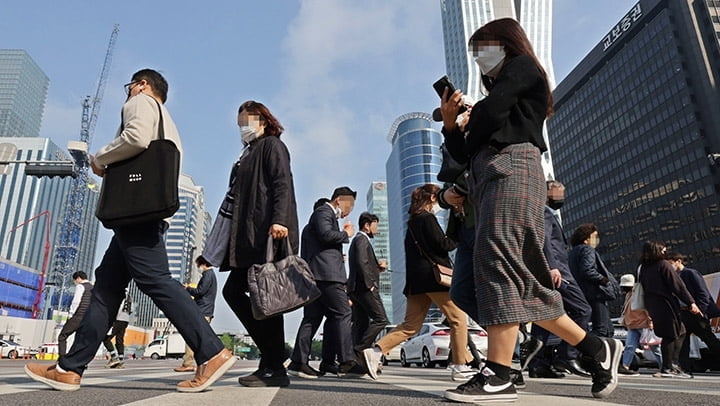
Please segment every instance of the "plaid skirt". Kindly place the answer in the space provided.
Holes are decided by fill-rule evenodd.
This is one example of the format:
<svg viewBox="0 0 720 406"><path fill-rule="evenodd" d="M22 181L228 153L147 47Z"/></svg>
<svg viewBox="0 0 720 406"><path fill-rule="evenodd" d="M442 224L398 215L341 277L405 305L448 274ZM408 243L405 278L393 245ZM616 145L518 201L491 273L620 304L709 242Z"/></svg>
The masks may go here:
<svg viewBox="0 0 720 406"><path fill-rule="evenodd" d="M476 219L476 237L473 257L475 286L478 305L479 325L486 326L560 318L564 313L561 296L553 287L549 272L549 266L543 252L544 236L544 209L546 201L546 186L540 161L540 149L529 143L509 145L499 151L492 147L485 147L472 159L470 171L470 193L473 200Z"/></svg>

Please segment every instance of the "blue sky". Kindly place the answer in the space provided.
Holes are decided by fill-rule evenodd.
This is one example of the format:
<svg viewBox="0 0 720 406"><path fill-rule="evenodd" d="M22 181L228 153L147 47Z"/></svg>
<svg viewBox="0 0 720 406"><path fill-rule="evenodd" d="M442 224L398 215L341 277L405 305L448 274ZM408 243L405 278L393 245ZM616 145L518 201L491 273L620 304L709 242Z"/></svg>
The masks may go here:
<svg viewBox="0 0 720 406"><path fill-rule="evenodd" d="M385 178L385 162L391 149L386 136L393 121L402 114L417 111L431 112L439 102L430 84L445 73L439 0L286 0L264 1L227 0L202 2L176 1L49 1L4 0L0 17L0 48L26 49L51 80L41 132L62 147L79 136L82 98L94 92L113 24L121 25L98 123L90 147L93 152L111 140L119 123L119 111L125 97L122 87L136 70L147 67L161 71L170 83L168 107L180 131L184 148L184 171L205 187L207 210L214 216L223 197L231 165L240 153L241 145L236 119L237 107L248 98L265 103L287 129L282 138L290 149L301 225L306 221L316 198L329 195L335 186L348 185L361 194L353 218L364 209L365 194L371 181ZM558 84L632 6L637 0L554 0L553 59ZM220 297L214 327L216 331L244 331ZM300 316L297 311L286 320L286 339L292 342ZM98 248L98 260L107 245L109 233L103 229Z"/></svg>

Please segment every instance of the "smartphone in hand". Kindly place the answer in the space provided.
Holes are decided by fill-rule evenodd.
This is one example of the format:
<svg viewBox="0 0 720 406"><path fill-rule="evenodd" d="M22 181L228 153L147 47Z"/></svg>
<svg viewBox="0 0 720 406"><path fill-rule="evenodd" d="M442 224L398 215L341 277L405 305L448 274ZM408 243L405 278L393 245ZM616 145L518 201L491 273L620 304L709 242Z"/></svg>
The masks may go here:
<svg viewBox="0 0 720 406"><path fill-rule="evenodd" d="M447 74L438 80L434 84L433 82L433 87L441 99L442 99L445 88L449 89L448 90L448 95L451 95L457 90L447 76ZM467 110L463 104L458 110L458 114L461 114Z"/></svg>

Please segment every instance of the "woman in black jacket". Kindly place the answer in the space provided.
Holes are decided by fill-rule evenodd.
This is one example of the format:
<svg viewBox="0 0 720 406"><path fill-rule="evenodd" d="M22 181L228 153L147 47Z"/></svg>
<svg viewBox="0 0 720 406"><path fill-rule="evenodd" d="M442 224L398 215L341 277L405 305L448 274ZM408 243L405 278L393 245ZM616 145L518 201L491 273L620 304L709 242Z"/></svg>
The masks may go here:
<svg viewBox="0 0 720 406"><path fill-rule="evenodd" d="M374 348L364 350L365 361L372 376L382 353L387 353L393 348L414 335L420 330L431 304L435 304L447 318L451 329L450 336L452 355L451 376L453 380L466 380L475 373L465 365L472 360L467 347L467 315L454 304L449 296L449 288L441 285L437 282L433 269L433 263L451 267L448 252L455 250L456 243L445 235L434 214L439 208L436 197L439 187L433 184L427 184L415 189L411 196L410 216L404 244L406 257L406 284L403 292L407 298L405 320L377 342Z"/></svg>
<svg viewBox="0 0 720 406"><path fill-rule="evenodd" d="M269 234L273 238L276 260L298 252L298 224L293 179L290 167L290 157L286 146L279 138L284 129L266 106L259 102L248 101L239 106L238 123L245 148L232 170L229 188L198 262L220 267L220 271L231 271L223 290L223 296L259 348L261 355L259 369L249 376L239 377L239 384L246 386L288 386L289 382L283 362L287 357L285 353L283 315L256 321L252 314L248 292L247 271L252 265L264 263ZM288 253L285 238L289 238L292 252Z"/></svg>
<svg viewBox="0 0 720 406"><path fill-rule="evenodd" d="M638 279L643 287L645 306L653 321L655 334L662 338L661 348L663 364L660 373L662 377L670 377L689 378L690 376L682 371L678 364L680 351L686 332L681 320L681 304L694 314L699 314L700 310L680 277L670 263L665 260L666 248L663 242L650 241L644 243L640 260L641 266Z"/></svg>

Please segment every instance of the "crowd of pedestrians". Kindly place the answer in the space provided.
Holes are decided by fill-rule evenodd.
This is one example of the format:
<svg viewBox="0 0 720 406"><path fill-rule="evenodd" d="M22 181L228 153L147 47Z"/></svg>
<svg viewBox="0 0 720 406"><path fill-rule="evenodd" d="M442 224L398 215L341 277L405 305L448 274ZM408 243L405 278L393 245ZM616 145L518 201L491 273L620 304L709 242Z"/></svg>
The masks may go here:
<svg viewBox="0 0 720 406"><path fill-rule="evenodd" d="M453 159L466 167L442 188L428 183L412 190L404 243L406 313L403 322L375 341L389 322L379 294L381 273L387 270L387 260L376 256L372 244L380 219L372 213L361 213L356 228L348 219L358 193L346 186L337 187L328 199L319 199L300 236L289 150L280 138L285 128L264 104L250 100L239 106L237 121L244 147L230 171L230 182L202 254L195 260L203 275L195 288L175 282L170 275L163 237L168 225L162 219L118 227L91 284L78 272L75 313L61 333L60 360L54 365L27 364L27 375L58 390L78 390L86 367L102 340L111 353L110 367L122 364L125 314L132 312L125 289L131 280L155 302L188 343L183 362L175 371L196 373L193 377L177 384L178 392L203 392L232 366L236 359L222 344L209 325L213 316L217 284L213 269L229 273L221 294L260 350L258 370L237 380L245 387L288 387L289 375L310 380L323 376L380 378L382 356L418 332L432 304L440 309L451 332L450 378L464 383L445 392L445 398L459 402L514 401L522 385L522 369L529 368L530 377L559 378L569 373L592 379L591 395L605 399L618 386L618 373L633 374L630 364L643 329L652 329L661 339L660 376L682 377L689 366L689 331L704 340L714 352L720 352L720 344L709 329L708 319L720 314L698 272L685 267L682 255L668 255L662 242L648 242L643 246L637 280L644 287L646 310L631 309L629 304L636 278L626 274L618 284L598 253L599 230L591 223L579 225L568 241L558 213L565 199L565 185L544 179L539 156L548 149L542 137L545 119L553 114L553 101L547 76L518 21L506 18L493 21L478 29L469 40L469 55L479 64L486 98L473 104L459 91L443 93L440 110L446 149ZM292 354L285 351L283 314L261 319L254 318L248 294L248 269L264 262L269 249L277 261L299 251L312 272L321 296L304 307ZM181 151L180 137L165 104L168 84L158 72L147 69L135 73L126 88L129 95L122 109L122 123L116 138L91 158L93 172L102 177L108 165L139 155L158 134L158 126ZM479 363L468 349L468 319L487 329L488 351ZM608 303L621 297L625 291L623 321L629 330L626 347L614 336ZM312 340L324 319L322 359L318 370L309 365ZM454 267L451 286L440 283L436 267ZM445 232L435 216L441 209L450 209L450 223ZM75 344L66 354L64 342L69 333L76 333ZM527 322L533 323L530 335L523 333ZM342 252L349 243L347 260ZM449 257L456 249L454 265Z"/></svg>

